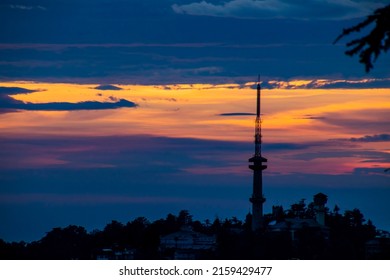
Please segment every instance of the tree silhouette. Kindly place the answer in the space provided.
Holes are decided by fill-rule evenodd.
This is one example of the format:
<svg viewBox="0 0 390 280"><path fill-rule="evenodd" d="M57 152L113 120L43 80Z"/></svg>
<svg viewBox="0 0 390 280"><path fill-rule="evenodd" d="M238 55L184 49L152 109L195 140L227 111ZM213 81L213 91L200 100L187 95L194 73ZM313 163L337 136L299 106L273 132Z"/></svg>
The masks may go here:
<svg viewBox="0 0 390 280"><path fill-rule="evenodd" d="M202 252L200 259L289 259L293 258L306 259L387 259L390 255L390 244L389 233L382 233L378 231L370 220L366 221L360 209L346 210L343 214L339 213L340 208L336 205L334 211L325 210L325 228L311 227L303 223L301 228L296 228L293 239L290 229L273 231L271 227L262 232L253 233L251 229L251 214L247 215L244 222L235 217L222 219L216 218L212 223L209 219L203 223L199 221L190 221L192 216L188 210L182 210L178 215L168 214L166 218L150 222L145 217L139 217L124 224L114 220L107 224L103 230L95 230L89 233L83 227L73 225L63 228L54 228L41 239L30 243L20 242L6 242L0 239L0 259L33 259L38 260L94 259L104 251L110 250L114 253L120 253L129 250L133 251L133 256L137 259L163 259L167 255L160 250L160 238L168 234L179 231L183 225L191 226L193 231L216 236L216 251ZM273 206L277 215L269 214L265 216L265 221L288 222L292 219L304 221L314 218L315 204L321 196L315 195L315 201L306 205L304 199L294 204L285 212L281 206ZM373 250L367 255L367 242L371 242Z"/></svg>
<svg viewBox="0 0 390 280"><path fill-rule="evenodd" d="M60 260L73 259L86 259L90 258L90 245L87 231L82 226L70 225L64 228L54 228L49 232L42 239L37 242L33 242L29 247L33 254L32 258L35 259Z"/></svg>
<svg viewBox="0 0 390 280"><path fill-rule="evenodd" d="M373 67L373 61L375 61L382 52L386 52L390 47L390 5L385 6L385 7L377 9L374 13L370 15L363 21L352 27L344 29L342 33L336 39L334 43L338 42L342 38L354 32L361 32L361 30L371 24L375 23L375 26L368 35L349 41L346 45L349 49L344 53L350 56L358 54L360 59L359 62L364 64L366 72L369 72Z"/></svg>

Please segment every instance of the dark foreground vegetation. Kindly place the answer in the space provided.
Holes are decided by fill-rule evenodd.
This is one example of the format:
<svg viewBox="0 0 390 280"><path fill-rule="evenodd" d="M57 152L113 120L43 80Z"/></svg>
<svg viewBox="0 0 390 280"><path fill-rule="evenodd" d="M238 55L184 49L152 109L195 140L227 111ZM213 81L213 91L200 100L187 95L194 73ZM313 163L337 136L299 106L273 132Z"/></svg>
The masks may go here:
<svg viewBox="0 0 390 280"><path fill-rule="evenodd" d="M365 221L362 213L357 209L346 211L341 215L336 205L333 211L326 209L325 220L325 225L322 229L304 226L294 231L293 236L291 230L274 231L271 226L266 227L263 231L255 233L251 231L251 217L249 213L244 222L234 218L222 220L216 218L212 221L193 221L188 211L182 210L178 215L168 214L166 218L151 222L141 216L125 224L115 221L106 225L104 229L87 232L85 228L73 225L63 228L54 228L40 240L29 243L21 242L15 242L7 243L0 239L0 259L62 259L95 259L106 248L123 252L130 249L133 253L132 258L139 259L163 259L172 257L167 251L161 250L161 237L177 232L184 226L191 227L192 231L208 236L215 236L215 247L211 250L203 252L198 258L205 259L390 259L390 246L388 233L377 230L370 220ZM306 205L303 201L292 205L290 209L265 216L266 221L269 225L281 222L296 220L308 221L313 218L313 204Z"/></svg>

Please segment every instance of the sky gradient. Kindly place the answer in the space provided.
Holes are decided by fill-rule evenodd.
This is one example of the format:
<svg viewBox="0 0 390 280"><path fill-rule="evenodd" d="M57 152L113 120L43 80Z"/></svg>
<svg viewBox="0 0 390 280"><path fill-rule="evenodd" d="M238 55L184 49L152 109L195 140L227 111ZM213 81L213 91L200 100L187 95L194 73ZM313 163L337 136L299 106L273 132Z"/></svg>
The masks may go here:
<svg viewBox="0 0 390 280"><path fill-rule="evenodd" d="M390 167L390 128L388 123L390 107L390 80L389 55L381 55L368 75L358 60L344 55L345 42L332 43L344 28L353 25L376 8L383 6L386 1L309 1L268 0L196 1L173 0L19 1L4 0L0 5L0 146L0 238L7 241L38 240L53 227L77 224L91 230L102 227L113 219L125 222L139 216L154 220L187 208L199 220L237 216L243 220L250 208L249 198L252 187L252 175L247 161L254 153L255 83L258 73L262 74L263 154L268 160L268 168L264 173L265 212L270 212L272 205L282 205L286 208L303 198L310 201L315 193L322 192L329 196L328 207L332 210L336 204L343 210L358 208L380 228L390 230L390 175L383 170Z"/></svg>

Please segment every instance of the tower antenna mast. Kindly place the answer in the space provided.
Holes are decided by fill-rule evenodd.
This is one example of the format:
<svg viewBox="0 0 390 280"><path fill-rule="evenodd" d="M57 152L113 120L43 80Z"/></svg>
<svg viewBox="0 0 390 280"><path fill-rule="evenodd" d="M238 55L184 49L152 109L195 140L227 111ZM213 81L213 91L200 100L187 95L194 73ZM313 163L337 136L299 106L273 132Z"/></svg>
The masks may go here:
<svg viewBox="0 0 390 280"><path fill-rule="evenodd" d="M261 115L261 90L260 79L260 75L258 75L257 92L257 107L256 111L255 130L255 156L261 156L262 132L261 129L262 120Z"/></svg>
<svg viewBox="0 0 390 280"><path fill-rule="evenodd" d="M261 94L260 75L258 76L257 89L256 115L255 126L255 152L254 156L249 159L250 164L249 167L253 172L253 192L250 198L250 202L252 203L252 230L257 231L263 229L264 225L263 216L263 204L265 200L262 189L263 189L262 182L262 171L267 168L266 164L267 160L266 158L262 157L261 150L262 138L261 125L262 121L261 114Z"/></svg>

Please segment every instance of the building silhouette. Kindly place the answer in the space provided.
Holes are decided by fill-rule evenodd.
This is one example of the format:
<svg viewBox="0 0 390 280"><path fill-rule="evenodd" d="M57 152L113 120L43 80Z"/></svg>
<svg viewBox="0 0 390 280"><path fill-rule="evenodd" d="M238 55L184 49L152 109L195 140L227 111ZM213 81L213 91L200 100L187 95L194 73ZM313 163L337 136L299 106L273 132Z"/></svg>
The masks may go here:
<svg viewBox="0 0 390 280"><path fill-rule="evenodd" d="M160 237L160 244L159 249L163 257L167 259L200 259L207 258L213 255L216 248L217 241L216 240L216 235L209 235L194 231L191 225L186 224L181 227L179 231Z"/></svg>
<svg viewBox="0 0 390 280"><path fill-rule="evenodd" d="M325 224L325 220L327 197L324 193L319 193L313 196L313 207L314 213L307 213L304 208L304 204L301 204L303 208L294 212L291 216L285 215L281 206L272 206L272 220L267 224L267 228L269 232L277 233L278 232L288 232L292 242L296 242L299 238L298 232L304 230L310 232L310 234L314 234L322 237L326 240L330 239L329 238L329 228Z"/></svg>

